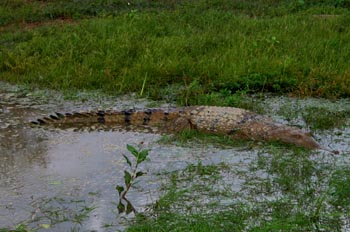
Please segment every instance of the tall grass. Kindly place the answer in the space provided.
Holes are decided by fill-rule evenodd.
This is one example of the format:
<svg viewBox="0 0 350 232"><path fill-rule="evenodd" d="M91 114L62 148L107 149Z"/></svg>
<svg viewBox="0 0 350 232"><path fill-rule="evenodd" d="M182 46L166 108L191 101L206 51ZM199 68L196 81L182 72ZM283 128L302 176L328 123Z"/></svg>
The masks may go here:
<svg viewBox="0 0 350 232"><path fill-rule="evenodd" d="M0 79L8 81L32 84L57 89L101 89L115 93L123 93L134 91L146 93L155 98L162 98L166 89L172 89L179 98L184 97L196 99L200 96L223 90L231 91L291 93L297 95L332 97L350 97L350 31L348 25L350 14L342 9L327 7L316 7L295 13L272 17L263 17L253 18L227 10L222 10L218 0L217 5L212 8L202 2L185 4L172 10L144 11L133 10L110 17L87 19L64 25L47 25L27 31L21 35L13 35L12 31L0 34ZM337 12L336 16L330 17L314 16L327 10ZM224 0L222 6L228 6Z"/></svg>

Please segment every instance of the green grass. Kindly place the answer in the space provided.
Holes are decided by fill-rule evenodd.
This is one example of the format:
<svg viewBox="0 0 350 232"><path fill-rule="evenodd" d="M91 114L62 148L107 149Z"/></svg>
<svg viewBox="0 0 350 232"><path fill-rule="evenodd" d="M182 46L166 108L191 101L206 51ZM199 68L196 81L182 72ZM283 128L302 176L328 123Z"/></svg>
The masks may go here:
<svg viewBox="0 0 350 232"><path fill-rule="evenodd" d="M131 7L126 7L114 14L93 13L80 9L91 5L101 7L105 10L117 8L119 1L97 2L89 1L84 5L68 1L67 4L76 4L74 8L65 7L82 15L76 21L61 25L47 24L43 23L34 28L15 33L12 25L2 28L3 32L0 36L0 79L15 83L22 83L61 90L68 89L99 89L114 94L133 92L141 93L154 99L170 98L183 105L204 104L216 104L235 105L237 100L234 95L230 100L220 101L222 95L227 96L238 93L258 93L269 92L307 96L338 97L350 97L350 71L348 63L350 56L350 31L347 26L350 19L347 1L338 1L332 5L331 1L320 4L313 2L287 4L286 2L266 1L261 3L234 1L224 1L208 2L202 1L173 3L171 8L164 7L169 3L140 1ZM26 4L16 4L8 2L0 7L15 9L14 19L7 18L5 21L16 23L22 18L16 14L27 14L22 11L37 8L32 5L43 4L41 14L50 7L57 10L61 9L66 1L50 1L46 2L32 1ZM45 16L38 16L37 21L44 22L52 18ZM335 17L319 17L314 14L335 14ZM73 17L74 13L64 13L66 18ZM250 9L253 15L246 15ZM25 21L30 21L23 16Z"/></svg>
<svg viewBox="0 0 350 232"><path fill-rule="evenodd" d="M191 7L195 6L198 10L206 10L209 8L216 10L230 12L237 14L241 14L253 17L274 17L311 9L319 13L332 13L341 11L350 8L350 0L322 0L324 1L310 0L305 1L296 0L292 1L288 0L263 0L259 1L251 0L244 1L234 0L217 0L213 1L199 0L192 2L181 0L176 1L166 0L137 0L133 1L123 0L64 0L48 0L44 1L38 0L3 0L0 4L0 25L4 25L21 22L40 22L48 20L73 18L77 19L91 17L97 17L113 16L132 10L152 11L174 9L181 7L190 5Z"/></svg>
<svg viewBox="0 0 350 232"><path fill-rule="evenodd" d="M332 162L326 162L321 158L314 159L310 153L306 153L300 149L291 150L284 147L272 145L260 154L258 159L250 164L248 170L240 170L239 164L232 166L218 164L206 166L200 163L196 165L191 165L185 170L169 173L170 181L165 186L165 194L156 202L151 213L138 214L135 221L127 231L340 231L349 217L350 202L348 197L349 175L346 165L335 167ZM244 179L241 189L232 190L230 184L223 182L225 176L231 179ZM230 203L222 204L222 200Z"/></svg>
<svg viewBox="0 0 350 232"><path fill-rule="evenodd" d="M307 110L303 113L303 117L306 123L314 130L324 130L333 128L337 127L341 127L347 124L347 118L348 120L350 114L349 109L345 109L341 111L332 111L328 109L321 107L310 107L306 109Z"/></svg>

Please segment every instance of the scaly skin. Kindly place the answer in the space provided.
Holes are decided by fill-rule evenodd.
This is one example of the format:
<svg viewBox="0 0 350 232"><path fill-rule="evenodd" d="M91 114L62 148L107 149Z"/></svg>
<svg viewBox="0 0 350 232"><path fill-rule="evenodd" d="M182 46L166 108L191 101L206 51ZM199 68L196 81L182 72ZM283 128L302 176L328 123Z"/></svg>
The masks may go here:
<svg viewBox="0 0 350 232"><path fill-rule="evenodd" d="M206 133L227 135L234 139L240 138L261 141L277 141L311 149L320 149L336 153L319 145L309 134L297 128L273 122L270 118L265 117L243 109L231 107L199 106L175 108L168 111L157 109L142 111L109 111L87 112L72 113L51 115L33 122L35 124L46 124L59 126L78 125L85 125L99 123L110 125L123 125L146 126L155 127L165 132L172 133L180 132L185 129L195 129Z"/></svg>

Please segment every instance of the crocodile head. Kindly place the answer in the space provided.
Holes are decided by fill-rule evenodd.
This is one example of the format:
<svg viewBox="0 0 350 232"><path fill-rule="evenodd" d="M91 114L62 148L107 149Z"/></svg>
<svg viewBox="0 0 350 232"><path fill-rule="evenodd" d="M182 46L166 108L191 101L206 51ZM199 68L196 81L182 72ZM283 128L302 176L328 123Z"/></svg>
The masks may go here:
<svg viewBox="0 0 350 232"><path fill-rule="evenodd" d="M284 127L273 131L271 136L275 139L274 140L280 141L284 143L291 144L293 144L299 147L304 147L310 149L323 149L315 140L310 134L303 131L299 129L295 128L288 127Z"/></svg>

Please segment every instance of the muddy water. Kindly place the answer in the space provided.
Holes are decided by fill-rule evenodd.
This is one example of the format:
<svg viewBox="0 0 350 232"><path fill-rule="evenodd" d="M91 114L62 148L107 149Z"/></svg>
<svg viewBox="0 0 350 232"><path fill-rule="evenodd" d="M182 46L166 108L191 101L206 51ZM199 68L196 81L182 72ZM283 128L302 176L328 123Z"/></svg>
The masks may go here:
<svg viewBox="0 0 350 232"><path fill-rule="evenodd" d="M116 206L111 203L117 202L117 196L114 188L117 183L122 183L122 172L125 167L121 155L127 143L134 144L144 141L151 143L157 139L158 135L150 134L140 134L128 132L75 132L71 130L48 130L41 128L31 128L27 122L31 119L53 111L63 111L83 108L87 105L92 108L92 104L85 104L69 101L64 105L61 96L50 93L38 93L34 95L25 90L3 84L0 94L0 205L0 227L13 227L20 223L29 224L33 228L39 228L44 225L52 225L51 229L59 231L68 230L74 227L75 223L71 221L77 213L87 207L95 206L97 210L91 211L91 216L84 224L83 229L99 230L106 224L116 223ZM60 222L67 218L68 222ZM51 216L52 212L57 213Z"/></svg>
<svg viewBox="0 0 350 232"><path fill-rule="evenodd" d="M107 108L122 109L135 107L143 108L150 102L143 100L136 100L129 97L120 98L102 97L90 93L85 96L83 92L77 101L67 100L60 94L48 91L29 91L23 88L0 83L0 228L5 227L12 228L20 223L24 223L31 228L42 229L49 226L51 231L67 231L71 229L80 229L84 231L113 231L124 228L126 215L119 215L117 211L118 196L115 190L116 184L123 184L123 172L127 166L122 156L127 153L125 148L126 144L131 144L136 146L142 142L144 147L151 149L150 160L143 164L142 169L148 173L139 184L139 188L131 191L127 197L138 211L147 210L147 205L156 201L161 184L167 181L164 176L158 174L163 172L182 169L191 163L197 163L198 159L204 164L208 164L224 162L245 169L250 162L256 158L257 150L239 151L234 148L224 149L211 146L195 145L188 147L159 144L160 135L138 131L128 131L121 128L110 131L102 131L96 130L86 131L71 129L62 130L33 127L26 123L33 119L56 111L61 112ZM349 151L350 134L349 127L340 131L335 131L315 135L320 142L328 147L342 151ZM302 105L317 104L309 101L300 103L286 98L268 99L264 104L272 112L277 112L281 106L290 104L290 108ZM287 121L282 117L276 117L276 120L303 126L302 120ZM230 184L239 191L240 185L239 180L229 179ZM81 217L85 212L87 217Z"/></svg>
<svg viewBox="0 0 350 232"><path fill-rule="evenodd" d="M58 93L43 91L32 92L13 86L0 83L0 164L0 228L4 227L11 228L21 223L25 224L32 228L42 230L49 226L51 231L67 231L71 229L80 229L86 231L114 231L125 227L125 215L118 215L117 209L118 197L114 187L118 184L123 184L123 173L127 166L122 155L128 153L125 148L127 144L137 145L143 142L143 147L151 149L150 160L141 166L147 173L137 188L128 194L128 198L139 212L145 210L148 204L153 203L158 197L160 185L166 181L158 174L162 172L183 169L190 163L196 163L199 159L204 163L218 163L223 161L236 163L249 159L252 153L237 155L234 149L221 150L220 148L195 146L188 148L183 148L172 145L158 145L159 134L145 133L119 129L112 131L77 131L73 128L64 130L32 127L26 122L55 111L62 112L77 110L98 109L102 104L104 108L116 108L145 107L149 102L141 100L132 100L128 97L115 99L106 97L102 99L72 101L66 100ZM87 217L83 217L80 225L77 218L85 212L89 212ZM93 207L92 212L88 210Z"/></svg>

